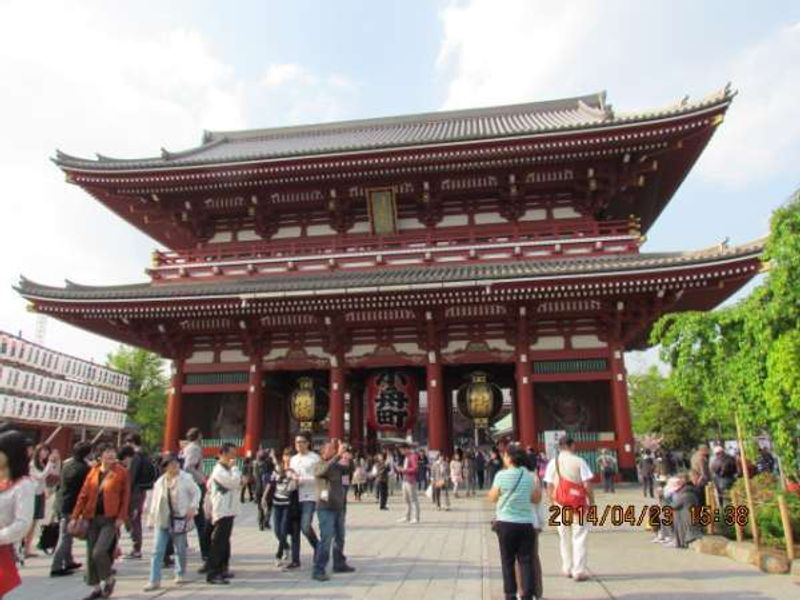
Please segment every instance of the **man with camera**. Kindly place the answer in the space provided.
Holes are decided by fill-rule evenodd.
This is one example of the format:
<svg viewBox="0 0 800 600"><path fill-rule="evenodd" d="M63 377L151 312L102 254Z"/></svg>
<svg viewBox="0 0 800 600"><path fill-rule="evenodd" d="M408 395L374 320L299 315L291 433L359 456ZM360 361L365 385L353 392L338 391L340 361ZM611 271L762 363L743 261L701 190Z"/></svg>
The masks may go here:
<svg viewBox="0 0 800 600"><path fill-rule="evenodd" d="M334 438L323 446L321 453L321 459L315 470L317 489L317 512L319 521L320 539L315 552L312 578L318 581L327 581L331 578L325 573L330 557L331 544L333 543L333 572L338 573L354 572L354 568L347 564L344 553L345 535L345 520L344 516L345 492L342 482L343 475L350 472L345 463L349 457L346 446L339 440Z"/></svg>

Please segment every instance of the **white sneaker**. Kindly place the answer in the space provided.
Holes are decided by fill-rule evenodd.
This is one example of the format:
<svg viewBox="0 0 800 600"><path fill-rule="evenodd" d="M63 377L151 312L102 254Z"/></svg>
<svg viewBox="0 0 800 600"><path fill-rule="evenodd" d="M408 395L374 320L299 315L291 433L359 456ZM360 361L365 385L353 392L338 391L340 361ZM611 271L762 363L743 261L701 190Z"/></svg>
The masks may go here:
<svg viewBox="0 0 800 600"><path fill-rule="evenodd" d="M408 522L408 519L405 517L402 517L396 520L398 521L395 522L402 523Z"/></svg>
<svg viewBox="0 0 800 600"><path fill-rule="evenodd" d="M410 522L411 524L415 524L419 523L419 520L415 518L413 519L411 519Z"/></svg>
<svg viewBox="0 0 800 600"><path fill-rule="evenodd" d="M154 583L150 583L142 589L145 592L149 592L156 591L160 589L160 584Z"/></svg>
<svg viewBox="0 0 800 600"><path fill-rule="evenodd" d="M177 585L183 585L188 584L192 582L192 580L185 578L187 577L181 577L177 576L173 579L173 583Z"/></svg>
<svg viewBox="0 0 800 600"><path fill-rule="evenodd" d="M651 543L660 543L664 541L665 539L664 537L660 536L655 536L651 541Z"/></svg>

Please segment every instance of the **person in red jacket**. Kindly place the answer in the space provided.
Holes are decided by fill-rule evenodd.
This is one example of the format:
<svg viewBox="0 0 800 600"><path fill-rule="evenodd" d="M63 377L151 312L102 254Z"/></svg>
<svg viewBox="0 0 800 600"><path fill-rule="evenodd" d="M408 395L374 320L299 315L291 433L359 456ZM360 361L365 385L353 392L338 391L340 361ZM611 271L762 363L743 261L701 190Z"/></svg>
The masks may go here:
<svg viewBox="0 0 800 600"><path fill-rule="evenodd" d="M87 542L87 564L86 581L88 585L93 586L93 590L85 600L110 597L113 592L115 580L112 574L112 555L120 529L124 524L128 516L130 503L130 489L128 472L117 460L117 449L112 445L100 445L97 450L100 462L88 472L72 514L72 520L86 519L88 523Z"/></svg>

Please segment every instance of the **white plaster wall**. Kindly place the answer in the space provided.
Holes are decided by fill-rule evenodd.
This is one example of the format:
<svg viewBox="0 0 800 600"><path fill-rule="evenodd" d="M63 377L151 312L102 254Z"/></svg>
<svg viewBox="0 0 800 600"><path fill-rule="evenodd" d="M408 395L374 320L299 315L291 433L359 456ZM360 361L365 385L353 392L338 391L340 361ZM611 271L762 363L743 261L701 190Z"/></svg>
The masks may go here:
<svg viewBox="0 0 800 600"><path fill-rule="evenodd" d="M307 235L311 236L326 235L335 235L337 232L331 227L327 224L322 224L318 225L312 225L307 228Z"/></svg>
<svg viewBox="0 0 800 600"><path fill-rule="evenodd" d="M262 239L254 230L248 229L243 229L238 232L237 236L239 241L257 241Z"/></svg>
<svg viewBox="0 0 800 600"><path fill-rule="evenodd" d="M425 225L415 218L404 218L402 219L398 219L397 223L398 227L398 230L423 229L425 228Z"/></svg>
<svg viewBox="0 0 800 600"><path fill-rule="evenodd" d="M196 351L185 361L189 364L206 364L213 363L214 355L213 351Z"/></svg>
<svg viewBox="0 0 800 600"><path fill-rule="evenodd" d="M216 232L209 240L208 243L212 244L215 243L223 243L232 241L232 232L228 231L224 231L220 232Z"/></svg>
<svg viewBox="0 0 800 600"><path fill-rule="evenodd" d="M575 335L571 337L571 344L574 349L582 349L603 348L607 347L607 344L599 339L597 335Z"/></svg>
<svg viewBox="0 0 800 600"><path fill-rule="evenodd" d="M467 225L469 221L467 215L449 215L442 218L441 226L460 226Z"/></svg>
<svg viewBox="0 0 800 600"><path fill-rule="evenodd" d="M565 348L565 342L563 336L545 336L538 338L535 344L531 345L531 350L560 350Z"/></svg>
<svg viewBox="0 0 800 600"><path fill-rule="evenodd" d="M507 221L500 214L496 213L476 213L474 218L476 223L479 224L505 223Z"/></svg>
<svg viewBox="0 0 800 600"><path fill-rule="evenodd" d="M374 345L354 345L351 350L347 355L349 357L358 358L370 355L374 353L376 346Z"/></svg>
<svg viewBox="0 0 800 600"><path fill-rule="evenodd" d="M273 239L281 239L297 237L301 234L301 228L298 226L292 226L288 227L281 228L273 235Z"/></svg>
<svg viewBox="0 0 800 600"><path fill-rule="evenodd" d="M567 206L568 207L559 207L553 209L553 217L557 219L572 218L580 217L581 215L571 207Z"/></svg>
<svg viewBox="0 0 800 600"><path fill-rule="evenodd" d="M370 223L366 221L360 221L355 223L348 233L369 233L371 230Z"/></svg>
<svg viewBox="0 0 800 600"><path fill-rule="evenodd" d="M524 214L520 217L519 221L534 221L545 220L547 217L547 212L545 209L537 208L535 209L530 209L526 210Z"/></svg>
<svg viewBox="0 0 800 600"><path fill-rule="evenodd" d="M250 359L239 349L230 349L228 350L223 350L220 354L220 361L224 363L229 362L246 362Z"/></svg>

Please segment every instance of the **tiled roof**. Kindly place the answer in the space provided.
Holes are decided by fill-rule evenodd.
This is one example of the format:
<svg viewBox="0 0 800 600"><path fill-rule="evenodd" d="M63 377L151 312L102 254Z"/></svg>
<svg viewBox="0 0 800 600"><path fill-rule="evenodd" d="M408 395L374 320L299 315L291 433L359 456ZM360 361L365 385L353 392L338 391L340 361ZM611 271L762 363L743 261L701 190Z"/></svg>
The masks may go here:
<svg viewBox="0 0 800 600"><path fill-rule="evenodd" d="M140 284L98 287L80 285L68 282L65 288L46 286L22 278L17 289L24 297L35 299L74 301L112 301L226 297L250 294L332 293L343 290L353 293L366 292L394 291L402 288L397 286L451 284L456 282L475 283L483 282L564 278L575 278L592 274L624 274L629 272L666 270L675 267L704 266L724 261L758 256L763 250L764 240L759 240L746 245L734 247L716 247L712 249L688 252L642 254L487 263L474 263L442 266L432 265L352 271L342 270L324 273L297 273L282 275L258 276L242 279L173 284Z"/></svg>
<svg viewBox="0 0 800 600"><path fill-rule="evenodd" d="M65 168L103 170L151 169L239 162L441 144L458 142L508 138L558 131L585 130L658 119L686 114L729 102L733 95L728 87L707 97L690 103L687 99L660 109L630 113L615 113L605 101L605 92L572 98L504 106L370 119L301 126L239 131L206 132L201 146L181 152L162 151L161 156L141 159L116 159L97 154L97 160L78 158L58 151L54 162Z"/></svg>

